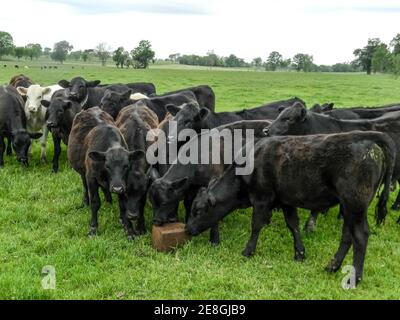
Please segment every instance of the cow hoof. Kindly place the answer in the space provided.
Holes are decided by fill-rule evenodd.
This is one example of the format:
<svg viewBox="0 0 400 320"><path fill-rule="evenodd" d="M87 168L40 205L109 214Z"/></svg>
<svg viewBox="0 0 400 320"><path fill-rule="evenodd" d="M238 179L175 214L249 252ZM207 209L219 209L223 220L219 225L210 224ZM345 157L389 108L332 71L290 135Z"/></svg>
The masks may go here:
<svg viewBox="0 0 400 320"><path fill-rule="evenodd" d="M42 164L47 164L47 159L46 158L42 158L41 161Z"/></svg>
<svg viewBox="0 0 400 320"><path fill-rule="evenodd" d="M316 228L316 227L315 223L311 222L308 222L305 226L304 231L305 229L305 231L310 233L315 232Z"/></svg>
<svg viewBox="0 0 400 320"><path fill-rule="evenodd" d="M216 247L218 247L220 245L220 241L210 241L211 246Z"/></svg>
<svg viewBox="0 0 400 320"><path fill-rule="evenodd" d="M300 262L304 262L305 258L305 253L303 252L297 252L295 255L295 261Z"/></svg>
<svg viewBox="0 0 400 320"><path fill-rule="evenodd" d="M337 265L333 262L331 262L325 269L326 272L331 273L337 273L339 271L340 267L340 266Z"/></svg>
<svg viewBox="0 0 400 320"><path fill-rule="evenodd" d="M249 258L253 256L254 254L255 253L251 250L247 249L245 249L242 253L243 256L247 258Z"/></svg>
<svg viewBox="0 0 400 320"><path fill-rule="evenodd" d="M97 229L93 228L91 228L88 234L88 237L91 238L96 237L98 232Z"/></svg>
<svg viewBox="0 0 400 320"><path fill-rule="evenodd" d="M128 235L127 237L128 241L134 241L136 237L134 236L136 235Z"/></svg>
<svg viewBox="0 0 400 320"><path fill-rule="evenodd" d="M394 211L400 211L400 204L395 204L390 208Z"/></svg>
<svg viewBox="0 0 400 320"><path fill-rule="evenodd" d="M138 229L138 235L145 235L146 233L146 229L140 228L142 229Z"/></svg>
<svg viewBox="0 0 400 320"><path fill-rule="evenodd" d="M52 172L53 174L57 174L59 170L54 168L53 167Z"/></svg>

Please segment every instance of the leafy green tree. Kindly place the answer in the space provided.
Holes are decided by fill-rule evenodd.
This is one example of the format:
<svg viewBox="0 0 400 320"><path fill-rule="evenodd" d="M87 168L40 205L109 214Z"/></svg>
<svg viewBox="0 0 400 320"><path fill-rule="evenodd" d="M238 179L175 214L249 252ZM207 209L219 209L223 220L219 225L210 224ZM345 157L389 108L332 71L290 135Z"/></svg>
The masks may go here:
<svg viewBox="0 0 400 320"><path fill-rule="evenodd" d="M313 61L313 56L307 54L303 54L299 53L301 54L296 54L293 58L292 63L295 70L299 72L302 71L307 72L311 72L314 66Z"/></svg>
<svg viewBox="0 0 400 320"><path fill-rule="evenodd" d="M74 51L69 54L69 59L73 60L78 61L80 60L82 55L82 51L80 50L76 51Z"/></svg>
<svg viewBox="0 0 400 320"><path fill-rule="evenodd" d="M126 64L128 63L126 63L129 58L129 52L125 51L126 50L122 47L119 47L118 49L114 51L113 56L113 61L116 62L117 68L121 67L122 69ZM129 68L129 65L128 66Z"/></svg>
<svg viewBox="0 0 400 320"><path fill-rule="evenodd" d="M46 46L43 50L43 54L45 57L49 57L51 54L51 50L52 52L51 48L47 47Z"/></svg>
<svg viewBox="0 0 400 320"><path fill-rule="evenodd" d="M15 47L14 52L14 56L19 60L23 57L25 56L25 47Z"/></svg>
<svg viewBox="0 0 400 320"><path fill-rule="evenodd" d="M252 63L256 68L260 68L262 66L263 62L261 57L256 57L258 58L254 58Z"/></svg>
<svg viewBox="0 0 400 320"><path fill-rule="evenodd" d="M228 67L242 67L244 63L244 60L240 58L233 54L230 55L230 56L225 59L225 65Z"/></svg>
<svg viewBox="0 0 400 320"><path fill-rule="evenodd" d="M392 69L391 68L391 54L389 50L387 45L383 43L381 43L375 50L372 59L372 68L375 73L378 72L382 73L387 72Z"/></svg>
<svg viewBox="0 0 400 320"><path fill-rule="evenodd" d="M390 47L392 48L392 53L395 55L400 54L400 33L394 37L390 43Z"/></svg>
<svg viewBox="0 0 400 320"><path fill-rule="evenodd" d="M33 58L34 58L38 59L42 53L42 47L40 44L36 44L30 43L32 44L28 44L25 48L25 56L31 60L32 62Z"/></svg>
<svg viewBox="0 0 400 320"><path fill-rule="evenodd" d="M88 62L86 61L90 60L90 58L94 51L93 49L86 49L88 50L84 50L82 53L81 57L84 62Z"/></svg>
<svg viewBox="0 0 400 320"><path fill-rule="evenodd" d="M4 55L12 54L14 48L13 39L11 35L8 32L0 31L0 60L3 55Z"/></svg>
<svg viewBox="0 0 400 320"><path fill-rule="evenodd" d="M400 54L396 54L398 55L392 55L392 59L391 57L392 63L392 72L396 75L400 75Z"/></svg>
<svg viewBox="0 0 400 320"><path fill-rule="evenodd" d="M51 57L53 60L58 61L62 64L66 59L69 53L73 48L73 46L69 44L70 43L66 41L62 41L57 43L54 45L53 53L52 51Z"/></svg>
<svg viewBox="0 0 400 320"><path fill-rule="evenodd" d="M289 69L292 63L292 61L289 57L289 59L286 59L282 60L281 64L281 68L284 69Z"/></svg>
<svg viewBox="0 0 400 320"><path fill-rule="evenodd" d="M354 64L362 68L362 70L367 72L368 76L372 71L372 61L375 50L381 45L381 42L379 38L370 38L367 45L363 48L357 49L354 51L354 55L357 57L355 61L354 60Z"/></svg>
<svg viewBox="0 0 400 320"><path fill-rule="evenodd" d="M148 67L150 63L154 58L155 57L155 53L152 49L151 43L150 42L146 40L142 40L139 44L131 53L132 58L135 64L134 65L135 68L144 69L148 68Z"/></svg>
<svg viewBox="0 0 400 320"><path fill-rule="evenodd" d="M283 59L282 55L278 52L276 51L272 51L274 52L271 52L267 60L266 67L266 69L272 71L276 71L276 69L282 65Z"/></svg>

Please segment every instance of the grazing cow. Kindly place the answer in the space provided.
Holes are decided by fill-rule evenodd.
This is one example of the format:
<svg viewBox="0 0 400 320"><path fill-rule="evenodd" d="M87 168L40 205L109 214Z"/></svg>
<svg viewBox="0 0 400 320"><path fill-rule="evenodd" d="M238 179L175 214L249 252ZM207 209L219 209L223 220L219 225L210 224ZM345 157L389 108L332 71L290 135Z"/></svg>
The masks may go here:
<svg viewBox="0 0 400 320"><path fill-rule="evenodd" d="M44 88L39 85L32 85L28 88L22 87L17 87L17 90L20 95L26 98L25 106L24 110L27 118L27 128L29 132L38 132L42 131L43 135L41 139L41 158L42 162L46 162L46 147L48 135L48 128L46 124L46 108L42 106L42 99L50 102L53 95L58 90L62 89L60 86L56 85Z"/></svg>
<svg viewBox="0 0 400 320"><path fill-rule="evenodd" d="M44 100L40 103L47 109L46 116L46 125L52 134L54 146L54 154L52 164L52 169L53 173L57 173L59 170L59 159L61 152L61 140L67 146L74 118L83 109L79 103L66 99L64 95L64 90L59 90L52 96L51 102Z"/></svg>
<svg viewBox="0 0 400 320"><path fill-rule="evenodd" d="M125 199L125 205L126 215L128 222L133 221L137 221L137 234L144 234L146 231L145 227L144 210L146 202L147 193L150 183L148 171L150 167L145 157L145 153L150 145L147 140L147 136L150 131L158 127L158 119L155 113L146 107L128 106L121 111L117 119L116 123L127 143L130 152L142 152L142 157L138 157L132 164L127 181ZM129 225L130 229L133 226Z"/></svg>
<svg viewBox="0 0 400 320"><path fill-rule="evenodd" d="M162 225L168 222L173 222L177 221L177 208L181 200L184 200L186 210L187 218L188 219L194 197L195 197L199 188L207 186L211 179L222 174L227 167L231 164L234 157L234 130L241 130L242 136L242 146L246 141L246 130L254 130L255 139L259 139L265 136L263 132L264 125L271 123L268 121L244 121L219 127L212 132L201 134L193 138L185 145L181 149L178 156L178 159L195 149L198 151L198 164L183 164L178 161L173 163L165 175L161 178L153 168L152 178L157 179L152 185L149 192L150 197L153 207L153 221L155 225ZM218 140L219 144L210 144L208 150L203 150L201 141L204 139L215 139L212 133L222 133ZM215 226L210 235L210 242L214 244L219 244L219 239L218 226ZM217 155L220 160L220 164L204 164L201 160L206 153L210 161ZM229 161L224 155L230 151L230 163L225 163L225 160ZM224 136L227 131L231 136ZM229 151L228 146L233 148Z"/></svg>
<svg viewBox="0 0 400 320"><path fill-rule="evenodd" d="M17 161L26 166L28 166L28 151L30 147L32 139L38 139L43 135L39 133L32 133L27 130L26 123L26 118L23 107L24 105L24 101L18 93L15 88L10 85L6 87L0 87L0 167L4 166L4 161L3 156L5 149L4 138L6 138L10 141L15 152L16 153Z"/></svg>
<svg viewBox="0 0 400 320"><path fill-rule="evenodd" d="M170 113L175 116L175 120L177 123L177 135L184 129L190 129L195 130L198 134L203 129L211 129L230 123L246 120L259 120L276 119L279 115L280 109L292 106L297 102L303 102L299 99L295 98L289 100L274 102L257 108L245 110L237 112L229 112L215 113L205 108L199 108L198 105L192 103L177 107L170 104L167 109ZM170 137L173 139L177 137Z"/></svg>
<svg viewBox="0 0 400 320"><path fill-rule="evenodd" d="M191 91L196 97L196 99L201 107L208 109L211 111L215 111L215 94L211 87L207 85L200 85L202 86L193 87L180 90L163 94L164 95L157 96L159 97L168 96L169 95L181 93L187 91Z"/></svg>
<svg viewBox="0 0 400 320"><path fill-rule="evenodd" d="M14 76L12 79L11 79L9 84L14 87L16 88L18 87L22 87L29 88L33 83L33 81L29 78L26 76L22 74Z"/></svg>
<svg viewBox="0 0 400 320"><path fill-rule="evenodd" d="M283 209L287 225L293 235L296 261L304 261L305 251L300 234L296 207L314 210L323 210L341 203L344 209L344 223L339 250L326 269L329 272L336 272L340 269L344 259L352 245L354 254L353 263L356 273L357 284L362 279L369 232L367 216L368 208L382 183L384 187L377 206L377 222L381 223L387 213L387 203L396 153L396 147L391 139L385 134L374 132L350 132L352 133L295 137L275 137L263 139L254 146L254 172L247 176L236 176L236 164L229 169L195 200L192 212L193 218L187 223L187 231L192 235L197 235L214 225L235 209L236 199L244 193L247 193L253 208L252 233L243 255L250 258L255 252L259 234L265 225L270 223L273 209L279 207Z"/></svg>
<svg viewBox="0 0 400 320"><path fill-rule="evenodd" d="M133 231L129 226L126 216L125 203L125 194L127 186L127 178L132 165L137 159L143 157L143 151L129 152L128 147L121 133L110 116L99 108L97 107L81 112L75 118L71 132L68 145L68 158L70 163L73 168L81 177L84 190L84 204L89 203L91 208L92 217L90 227L89 236L95 236L98 232L98 220L97 216L101 205L99 194L99 187L109 194L114 193L119 196L120 214L120 219L130 239L133 239L135 235Z"/></svg>
<svg viewBox="0 0 400 320"><path fill-rule="evenodd" d="M17 69L19 69L19 65L17 65L13 66Z"/></svg>
<svg viewBox="0 0 400 320"><path fill-rule="evenodd" d="M387 133L393 140L396 144L398 158L397 156L393 177L393 181L400 181L400 112L393 112L387 113L383 116L375 119L347 120L341 120L307 111L302 104L298 103L292 107L283 111L279 117L265 130L266 134L271 136L290 135L303 135L324 134L346 132L358 130L365 131L377 131ZM398 210L400 206L400 192L393 206L393 210ZM400 223L400 218L398 222Z"/></svg>

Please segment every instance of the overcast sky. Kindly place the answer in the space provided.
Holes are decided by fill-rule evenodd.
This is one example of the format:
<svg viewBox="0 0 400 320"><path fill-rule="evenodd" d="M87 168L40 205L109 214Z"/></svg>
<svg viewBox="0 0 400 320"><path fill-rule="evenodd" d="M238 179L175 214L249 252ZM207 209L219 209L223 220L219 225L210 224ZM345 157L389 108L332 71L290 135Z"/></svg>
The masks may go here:
<svg viewBox="0 0 400 320"><path fill-rule="evenodd" d="M270 1L252 0L239 1L233 0L178 0L172 1L154 0L8 0L1 1L0 16L0 30L11 32L16 45L24 45L33 41L52 48L55 42L66 39L77 49L93 48L100 42L106 42L114 49L121 45L130 50L142 39L150 40L158 58L165 58L172 53L191 54L206 54L210 49L221 55L235 54L250 61L259 56L265 59L271 51L276 50L288 58L297 53L312 53L317 64L330 64L353 60L352 50L365 45L369 37L378 37L388 43L400 30L400 0L277 0Z"/></svg>

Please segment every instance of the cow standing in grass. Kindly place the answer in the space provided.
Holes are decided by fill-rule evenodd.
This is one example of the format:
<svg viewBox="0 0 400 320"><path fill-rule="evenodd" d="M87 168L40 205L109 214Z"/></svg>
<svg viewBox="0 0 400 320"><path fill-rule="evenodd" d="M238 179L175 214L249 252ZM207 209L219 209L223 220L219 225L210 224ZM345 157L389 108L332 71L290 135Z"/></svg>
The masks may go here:
<svg viewBox="0 0 400 320"><path fill-rule="evenodd" d="M26 102L24 108L27 120L27 127L28 131L35 133L42 132L41 145L41 158L42 162L46 162L46 148L49 130L46 124L46 114L47 110L42 104L42 100L50 102L52 97L54 93L62 88L57 85L46 87L42 87L39 85L32 85L28 87L30 88L20 87L17 88L18 93L25 98ZM31 154L31 149L29 153Z"/></svg>

